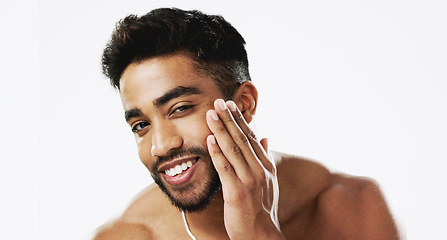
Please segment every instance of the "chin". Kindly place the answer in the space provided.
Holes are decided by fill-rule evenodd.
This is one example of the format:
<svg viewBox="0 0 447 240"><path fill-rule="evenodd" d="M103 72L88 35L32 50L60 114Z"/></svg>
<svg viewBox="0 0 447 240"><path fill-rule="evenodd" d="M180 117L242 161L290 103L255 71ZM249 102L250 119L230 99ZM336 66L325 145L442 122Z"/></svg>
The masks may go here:
<svg viewBox="0 0 447 240"><path fill-rule="evenodd" d="M186 212L199 212L205 209L214 199L216 195L220 192L222 188L220 180L216 170L215 170L213 166L209 173L209 177L204 180L200 186L194 185L191 183L184 186L173 189L167 187L163 181L162 183L161 177L152 175L155 182L165 194L168 198L172 204L180 210Z"/></svg>

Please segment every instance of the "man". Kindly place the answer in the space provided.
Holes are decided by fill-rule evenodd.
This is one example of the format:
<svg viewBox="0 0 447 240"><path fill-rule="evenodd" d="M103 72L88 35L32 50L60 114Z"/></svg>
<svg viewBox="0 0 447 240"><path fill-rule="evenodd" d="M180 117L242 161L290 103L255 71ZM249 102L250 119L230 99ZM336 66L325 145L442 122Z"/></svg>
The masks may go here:
<svg viewBox="0 0 447 240"><path fill-rule="evenodd" d="M103 72L111 79L111 84L119 90L125 113L125 118L135 135L140 159L150 172L156 184L151 185L137 197L120 217L102 227L94 239L346 239L399 239L398 232L388 208L377 186L372 180L333 173L315 162L277 152L269 151L266 139L259 140L248 125L252 121L256 111L258 96L257 91L250 79L244 38L233 27L220 16L206 15L197 11L184 11L177 9L157 9L141 17L131 15L119 22L103 55Z"/></svg>

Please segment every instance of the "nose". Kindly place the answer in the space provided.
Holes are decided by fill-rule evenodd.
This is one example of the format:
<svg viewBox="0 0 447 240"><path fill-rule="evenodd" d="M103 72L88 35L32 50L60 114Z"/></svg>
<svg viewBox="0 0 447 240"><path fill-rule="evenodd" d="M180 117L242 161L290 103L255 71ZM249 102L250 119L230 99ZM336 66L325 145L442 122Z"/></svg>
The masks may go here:
<svg viewBox="0 0 447 240"><path fill-rule="evenodd" d="M153 156L164 156L172 149L178 148L182 146L183 142L182 137L178 133L175 127L170 124L157 124L157 126L153 125L152 141L151 154Z"/></svg>

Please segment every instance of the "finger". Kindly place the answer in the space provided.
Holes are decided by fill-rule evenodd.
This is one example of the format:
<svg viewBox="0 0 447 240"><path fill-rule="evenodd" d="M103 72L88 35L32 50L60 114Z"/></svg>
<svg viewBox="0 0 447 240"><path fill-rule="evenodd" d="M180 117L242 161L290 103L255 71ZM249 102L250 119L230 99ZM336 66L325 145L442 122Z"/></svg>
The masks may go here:
<svg viewBox="0 0 447 240"><path fill-rule="evenodd" d="M250 176L250 170L248 165L244 158L241 148L236 144L225 126L218 116L215 110L209 110L207 113L207 122L210 129L213 133L222 155L231 165L233 167L234 171L239 178L245 180Z"/></svg>
<svg viewBox="0 0 447 240"><path fill-rule="evenodd" d="M260 143L262 146L265 152L268 152L268 139L266 138L262 138L264 139L261 139Z"/></svg>
<svg viewBox="0 0 447 240"><path fill-rule="evenodd" d="M230 136L238 147L243 155L243 159L239 159L246 163L249 167L251 173L257 173L256 176L260 176L264 174L263 164L261 163L252 147L248 137L242 130L238 124L236 119L234 119L233 115L230 111L227 104L221 99L217 99L215 102L215 108L226 129ZM219 137L217 134L216 136L219 142ZM254 175L250 174L250 178ZM246 180L250 180L248 177ZM227 158L231 161L229 157ZM236 162L238 159L235 159ZM224 150L224 154L226 153Z"/></svg>
<svg viewBox="0 0 447 240"><path fill-rule="evenodd" d="M247 137L253 150L261 162L263 166L269 170L273 167L272 163L268 155L268 149L267 140L258 141L255 133L251 130L237 106L233 101L227 101L227 106L236 122L239 127ZM261 144L266 144L264 145Z"/></svg>
<svg viewBox="0 0 447 240"><path fill-rule="evenodd" d="M245 160L250 167L255 168L259 165L258 158L249 141L250 137L246 135L237 122L237 121L241 119L235 119L233 115L224 100L218 98L215 102L215 109L233 140L241 150Z"/></svg>
<svg viewBox="0 0 447 240"><path fill-rule="evenodd" d="M238 177L237 177L233 167L225 157L222 152L216 141L215 137L213 135L209 135L206 140L207 142L208 151L209 151L213 164L217 172L224 187L225 185L232 184L238 182Z"/></svg>

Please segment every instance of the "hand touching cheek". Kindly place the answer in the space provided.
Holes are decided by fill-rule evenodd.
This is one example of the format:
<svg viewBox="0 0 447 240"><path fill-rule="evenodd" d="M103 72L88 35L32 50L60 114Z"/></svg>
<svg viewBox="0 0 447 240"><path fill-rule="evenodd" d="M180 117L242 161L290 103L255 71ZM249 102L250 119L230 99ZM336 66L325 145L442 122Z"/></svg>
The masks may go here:
<svg viewBox="0 0 447 240"><path fill-rule="evenodd" d="M225 102L221 99L217 99L214 104L215 109L207 111L207 123L213 134L207 137L207 145L214 165L219 175L222 184L224 203L224 217L226 230L231 239L285 239L279 228L279 223L277 217L278 191L278 184L276 174L276 168L268 154L267 139L258 141L255 134L248 126L235 103L231 101Z"/></svg>

